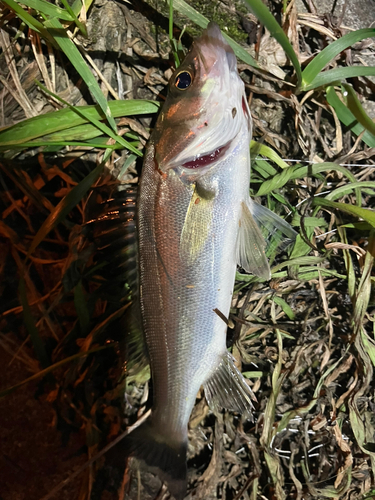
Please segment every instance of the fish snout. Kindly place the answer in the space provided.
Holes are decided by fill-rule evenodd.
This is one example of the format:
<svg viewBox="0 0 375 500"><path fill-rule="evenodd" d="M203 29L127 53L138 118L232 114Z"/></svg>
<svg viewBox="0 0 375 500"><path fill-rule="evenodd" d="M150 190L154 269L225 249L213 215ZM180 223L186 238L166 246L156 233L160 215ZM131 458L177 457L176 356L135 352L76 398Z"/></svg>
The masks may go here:
<svg viewBox="0 0 375 500"><path fill-rule="evenodd" d="M214 46L217 51L218 48L224 51L227 60L229 71L237 71L237 62L236 57L231 47L224 37L218 25L214 22L210 22L207 27L203 36L206 36L210 45Z"/></svg>

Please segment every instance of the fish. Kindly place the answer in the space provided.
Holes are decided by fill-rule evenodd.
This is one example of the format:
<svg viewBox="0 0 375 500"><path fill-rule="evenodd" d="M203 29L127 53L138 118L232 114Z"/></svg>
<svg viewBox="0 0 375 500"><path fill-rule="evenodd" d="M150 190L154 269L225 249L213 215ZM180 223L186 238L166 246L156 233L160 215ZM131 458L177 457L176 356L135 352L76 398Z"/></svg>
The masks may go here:
<svg viewBox="0 0 375 500"><path fill-rule="evenodd" d="M243 83L239 75L235 55L216 24L211 21L200 37L196 39L186 57L170 79L167 96L149 141L142 170L137 205L139 291L142 325L150 363L153 392L152 416L124 440L128 455L134 456L165 481L171 494L178 500L185 496L187 485L187 465L188 423L199 390L203 385L209 405L214 408L224 408L250 416L253 396L248 384L238 369L226 346L227 319L230 311L237 266L266 280L270 280L271 274L265 251L266 244L259 226L271 226L291 238L296 233L284 220L250 199L250 142L252 135L252 121Z"/></svg>

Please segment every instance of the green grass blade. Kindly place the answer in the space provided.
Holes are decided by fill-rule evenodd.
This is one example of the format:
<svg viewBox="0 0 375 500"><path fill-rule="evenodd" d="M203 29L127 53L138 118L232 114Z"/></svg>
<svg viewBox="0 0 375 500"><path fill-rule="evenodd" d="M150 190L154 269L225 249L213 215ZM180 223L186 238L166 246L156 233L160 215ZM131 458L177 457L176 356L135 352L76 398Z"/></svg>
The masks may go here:
<svg viewBox="0 0 375 500"><path fill-rule="evenodd" d="M103 111L112 129L117 133L117 128L113 117L112 117L108 103L99 85L76 46L68 36L62 24L56 19L51 19L45 22L45 25L54 37L60 48L68 58L86 84L89 90Z"/></svg>
<svg viewBox="0 0 375 500"><path fill-rule="evenodd" d="M273 161L279 166L284 169L289 167L289 166L274 150L269 147L262 144L256 143L256 142L252 140L250 144L250 146L251 154L255 156L260 155L264 156L272 161Z"/></svg>
<svg viewBox="0 0 375 500"><path fill-rule="evenodd" d="M75 13L67 1L68 0L61 0L61 1L69 14L70 14L74 21L76 25L83 35L83 36L87 37L88 35L87 30L85 24L80 21Z"/></svg>
<svg viewBox="0 0 375 500"><path fill-rule="evenodd" d="M257 192L257 196L262 196L282 187L291 180L307 177L313 175L317 175L320 173L334 170L342 173L352 182L356 182L356 179L352 173L346 168L334 163L328 162L304 166L297 165L286 169L272 178L264 181Z"/></svg>
<svg viewBox="0 0 375 500"><path fill-rule="evenodd" d="M372 226L366 222L357 222L355 223L349 223L341 225L340 227L343 228L355 229L361 231L370 231L372 228Z"/></svg>
<svg viewBox="0 0 375 500"><path fill-rule="evenodd" d="M2 0L9 8L13 10L22 21L33 30L44 36L47 40L54 41L50 35L42 23L41 23L28 13L17 3L13 0ZM54 43L55 47L57 45Z"/></svg>
<svg viewBox="0 0 375 500"><path fill-rule="evenodd" d="M58 204L55 209L47 218L39 229L32 242L27 255L29 257L52 229L57 226L80 201L85 194L99 177L103 170L105 161L109 155L105 156L102 163L100 164L77 185L72 188L69 192Z"/></svg>
<svg viewBox="0 0 375 500"><path fill-rule="evenodd" d="M283 30L262 0L244 0L248 7L263 25L269 30L271 34L279 43L282 47L289 58L295 70L297 77L297 85L300 85L302 77L301 67L299 63L298 58L293 48Z"/></svg>
<svg viewBox="0 0 375 500"><path fill-rule="evenodd" d="M196 24L202 28L206 28L209 22L209 20L188 4L183 0L173 0L173 7L177 10L182 14L187 17ZM237 57L242 60L247 64L258 69L259 67L258 63L255 60L247 51L231 38L222 31L222 34L232 48Z"/></svg>
<svg viewBox="0 0 375 500"><path fill-rule="evenodd" d="M250 148L251 156L251 161L252 169L258 173L263 179L266 179L272 176L277 174L277 170L267 161L263 159L257 158L258 157L253 158L252 151Z"/></svg>
<svg viewBox="0 0 375 500"><path fill-rule="evenodd" d="M367 114L363 108L355 92L351 86L347 84L342 85L346 92L345 96L347 101L347 105L349 109L353 114L360 124L365 128L375 137L375 124L372 120Z"/></svg>
<svg viewBox="0 0 375 500"><path fill-rule="evenodd" d="M60 149L67 146L78 147L87 147L103 149L112 149L110 150L122 149L125 147L118 143L111 145L105 143L109 140L107 139L103 142L97 142L88 140L87 142L69 141L37 141L27 142L22 144L22 148L18 149L41 147L60 147ZM0 147L0 151L3 151L5 148Z"/></svg>
<svg viewBox="0 0 375 500"><path fill-rule="evenodd" d="M329 200L334 200L342 197L348 194L354 190L358 188L363 188L361 189L370 188L374 188L375 190L375 182L373 181L362 181L360 182L352 182L349 184L340 187L336 189L327 195L326 196L325 198ZM371 196L374 196L373 192Z"/></svg>
<svg viewBox="0 0 375 500"><path fill-rule="evenodd" d="M342 251L347 275L346 279L347 279L349 295L353 303L355 295L356 285L356 274L354 268L351 252L347 248L343 248ZM338 233L340 237L341 242L348 245L348 241L346 231L344 228L339 226L338 229Z"/></svg>
<svg viewBox="0 0 375 500"><path fill-rule="evenodd" d="M372 363L374 367L375 365L375 345L374 340L370 338L367 334L364 329L362 329L361 334L361 336L364 347L368 353Z"/></svg>
<svg viewBox="0 0 375 500"><path fill-rule="evenodd" d="M99 137L103 134L98 128L91 123L79 125L70 129L61 130L55 133L49 134L29 143L23 143L24 146L26 144L31 145L37 142L42 142L42 145L47 145L53 142L74 142L81 143L88 140L91 143L93 139L97 138L96 142L102 147L105 146L109 138L105 136ZM139 141L139 136L130 132L124 134L123 137L131 139L137 142ZM107 145L107 147L112 147L112 145Z"/></svg>
<svg viewBox="0 0 375 500"><path fill-rule="evenodd" d="M356 43L366 38L375 37L375 28L365 28L347 34L335 41L331 43L318 54L313 59L302 72L302 78L301 89L302 91L306 90L309 85L314 84L314 80L323 69L338 55L344 50Z"/></svg>
<svg viewBox="0 0 375 500"><path fill-rule="evenodd" d="M308 281L312 279L317 279L320 275L328 277L335 277L341 279L346 279L345 275L337 273L336 271L329 269L313 267L314 266L307 266L302 268L299 268L298 273L298 278L302 280Z"/></svg>
<svg viewBox="0 0 375 500"><path fill-rule="evenodd" d="M344 103L340 99L332 86L328 86L326 93L328 103L334 108L337 115L341 122L352 130L352 132L358 136L363 132L362 139L368 146L374 148L375 146L375 138L369 132L365 131L363 127L359 124L354 116Z"/></svg>
<svg viewBox="0 0 375 500"><path fill-rule="evenodd" d="M36 356L40 363L43 368L47 368L50 364L50 360L47 354L44 343L40 336L39 332L36 326L35 321L32 315L31 310L27 297L25 280L21 276L19 283L19 293L21 304L23 308L23 313L24 323L29 334L31 341L33 345Z"/></svg>
<svg viewBox="0 0 375 500"><path fill-rule="evenodd" d="M303 219L303 223L306 228L326 227L328 225L327 221L323 218L313 217L306 217ZM291 222L292 227L293 226L297 226L297 227L301 225L301 217L299 214L295 213Z"/></svg>
<svg viewBox="0 0 375 500"><path fill-rule="evenodd" d="M360 66L340 67L322 72L316 77L312 83L304 87L304 91L312 90L316 88L333 84L337 82L341 83L344 79L362 76L375 76L375 67L369 66Z"/></svg>
<svg viewBox="0 0 375 500"><path fill-rule="evenodd" d="M293 311L289 305L283 298L276 296L274 296L273 299L274 302L281 307L283 311L291 321L295 319L295 315Z"/></svg>
<svg viewBox="0 0 375 500"><path fill-rule="evenodd" d="M355 330L357 333L362 330L364 334L362 341L368 336L364 331L364 320L369 304L371 296L371 279L374 261L375 249L375 232L373 228L370 232L368 244L364 264L362 268L362 274L358 284L355 296L355 305L352 318L355 325ZM371 346L372 356L368 350L368 349L365 350L370 357L375 360L375 352Z"/></svg>
<svg viewBox="0 0 375 500"><path fill-rule="evenodd" d="M91 123L99 130L113 139L119 143L124 147L128 149L139 156L142 156L142 153L133 146L121 136L115 133L104 123L94 118L91 118ZM71 106L70 104L62 99L57 95L48 90L48 89L38 82L37 81L38 86L42 88L46 93L54 97L61 102L67 106L73 111L78 114L81 115L89 121L90 119L89 115L86 115L85 110L78 107Z"/></svg>
<svg viewBox="0 0 375 500"><path fill-rule="evenodd" d="M130 154L124 163L120 172L118 176L119 181L125 173L129 167L136 159L136 155L134 155Z"/></svg>
<svg viewBox="0 0 375 500"><path fill-rule="evenodd" d="M74 108L83 111L85 116L78 114L70 108L67 108L28 119L0 131L0 146L20 145L25 142L50 134L84 124L93 120L103 120L105 117L98 106L83 106ZM111 101L108 103L112 116L116 117L145 114L152 114L157 112L159 108L159 103L153 101L139 100L130 100L126 101Z"/></svg>
<svg viewBox="0 0 375 500"><path fill-rule="evenodd" d="M316 206L332 208L338 209L344 212L349 214L354 215L363 219L370 224L375 228L375 212L364 208L352 205L332 201L325 198L321 198L315 197L314 200L314 205Z"/></svg>
<svg viewBox="0 0 375 500"><path fill-rule="evenodd" d="M271 269L272 273L272 274L277 272L282 269L289 266L296 266L315 265L320 263L324 261L325 257L307 256L300 256L298 257L292 258L287 261L282 262Z"/></svg>
<svg viewBox="0 0 375 500"><path fill-rule="evenodd" d="M39 12L44 14L49 17L53 17L64 20L69 21L73 21L74 17L66 10L44 0L22 0L22 4L34 9Z"/></svg>
<svg viewBox="0 0 375 500"><path fill-rule="evenodd" d="M76 141L80 142L85 141L96 138L102 135L101 131L91 123L84 123L86 124L80 125L43 136L40 140L47 143L51 142L64 141ZM103 137L101 140L105 138Z"/></svg>
<svg viewBox="0 0 375 500"><path fill-rule="evenodd" d="M276 206L278 205L274 203L273 199L275 200L282 205L283 205L288 208L291 212L295 212L293 205L291 205L287 199L279 193L275 192L272 192L268 197L268 208L273 211L276 211Z"/></svg>
<svg viewBox="0 0 375 500"><path fill-rule="evenodd" d="M331 277L335 277L341 279L345 279L348 277L346 275L338 273L332 269L318 268L314 266L306 266L298 268L297 265L298 271L298 279L305 281L309 281L310 279L314 279L319 278L319 273L324 276ZM259 283L260 279L252 275L248 275L240 274L238 271L236 274L236 281L244 283ZM273 272L271 267L272 277L274 279L279 279L286 278L288 275L287 271L283 271Z"/></svg>
<svg viewBox="0 0 375 500"><path fill-rule="evenodd" d="M262 196L268 194L277 189L279 189L288 184L286 183L296 177L293 177L296 167L294 166L284 170L280 173L267 180L262 183L256 195L257 196Z"/></svg>
<svg viewBox="0 0 375 500"><path fill-rule="evenodd" d="M76 17L77 15L78 17L84 3L85 7L86 12L88 11L90 7L94 0L74 0L71 7Z"/></svg>

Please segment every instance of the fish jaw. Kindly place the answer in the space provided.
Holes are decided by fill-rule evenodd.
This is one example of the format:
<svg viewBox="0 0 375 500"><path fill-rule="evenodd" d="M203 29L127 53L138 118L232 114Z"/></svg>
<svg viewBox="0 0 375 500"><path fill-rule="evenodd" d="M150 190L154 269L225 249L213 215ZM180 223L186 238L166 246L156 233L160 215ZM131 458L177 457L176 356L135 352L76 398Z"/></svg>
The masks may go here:
<svg viewBox="0 0 375 500"><path fill-rule="evenodd" d="M155 152L155 161L159 171L165 173L171 168L182 167L199 170L201 166L210 166L220 159L238 134L246 126L250 141L251 133L251 119L244 89L244 85L238 74L235 55L215 23L210 23L207 29L193 44L192 48L182 64L171 77L168 96L156 124L153 136L156 147ZM185 91L175 87L176 78L183 72L189 72L192 76L192 83Z"/></svg>

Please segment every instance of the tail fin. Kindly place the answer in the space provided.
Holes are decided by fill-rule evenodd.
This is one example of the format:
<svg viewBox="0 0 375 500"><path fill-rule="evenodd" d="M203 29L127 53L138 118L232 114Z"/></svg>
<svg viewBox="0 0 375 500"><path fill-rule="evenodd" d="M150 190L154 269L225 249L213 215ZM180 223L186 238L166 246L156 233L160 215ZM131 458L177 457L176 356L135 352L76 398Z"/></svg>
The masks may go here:
<svg viewBox="0 0 375 500"><path fill-rule="evenodd" d="M134 457L145 464L147 470L157 475L163 481L167 484L169 492L173 495L176 500L183 500L186 494L187 484L187 466L186 462L187 442L172 442L155 430L151 422L146 422L135 430L122 441L119 444L121 448L116 450L117 461L119 458L119 451L123 457Z"/></svg>

